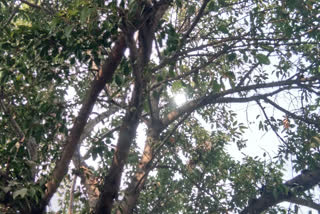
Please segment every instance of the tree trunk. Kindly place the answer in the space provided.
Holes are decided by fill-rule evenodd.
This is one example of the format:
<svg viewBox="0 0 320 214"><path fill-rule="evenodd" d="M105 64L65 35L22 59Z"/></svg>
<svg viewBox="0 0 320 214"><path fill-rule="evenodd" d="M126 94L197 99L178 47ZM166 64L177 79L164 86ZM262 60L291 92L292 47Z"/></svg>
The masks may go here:
<svg viewBox="0 0 320 214"><path fill-rule="evenodd" d="M112 164L107 176L105 178L103 187L95 211L96 214L111 214L113 203L117 198L120 187L121 178L124 165L126 162L132 142L136 135L136 131L143 108L143 104L145 99L146 83L146 67L149 62L150 58L155 31L161 18L169 6L170 1L162 1L152 7L146 2L140 2L145 5L140 5L143 10L137 13L141 16L136 19L144 22L144 24L139 26L139 35L138 40L139 44L139 48L137 48L137 43L133 38L133 33L130 29L132 28L131 20L127 23L123 23L128 26L126 40L128 46L130 50L130 59L133 70L134 79L134 88L132 98L127 112L120 129L119 137Z"/></svg>
<svg viewBox="0 0 320 214"><path fill-rule="evenodd" d="M135 176L132 181L126 192L126 194L121 204L120 209L121 210L117 210L117 214L129 214L133 213L133 210L137 203L139 195L145 184L147 180L148 174L150 171L152 166L152 162L154 155L154 149L158 142L159 144L159 138L160 132L158 128L152 127L150 127L147 136L146 144L144 150L143 155L139 163L138 170L135 175Z"/></svg>
<svg viewBox="0 0 320 214"><path fill-rule="evenodd" d="M44 196L38 205L34 207L30 213L35 214L44 212L46 206L56 191L62 180L67 173L69 164L76 149L81 135L87 122L87 120L92 110L97 98L101 91L105 86L106 83L112 80L112 77L121 60L123 55L126 48L125 38L121 35L119 39L115 44L114 48L111 52L110 56L106 62L102 67L99 72L98 77L93 81L85 99L68 137L60 159L56 163L50 180L46 184L46 190Z"/></svg>
<svg viewBox="0 0 320 214"><path fill-rule="evenodd" d="M136 93L134 93L133 101L138 100L133 104L137 104L135 108L130 104L131 109L136 109L133 111L129 111L126 115L123 123L120 129L119 137L116 149L113 157L113 161L110 169L108 174L105 178L104 184L96 207L95 214L111 214L114 199L117 199L118 193L120 186L121 178L124 166L126 162L129 153L130 147L136 134L136 130L139 122L139 118L142 112L142 105L141 105L143 94L143 90L141 90L140 85L138 87L136 84L135 89Z"/></svg>

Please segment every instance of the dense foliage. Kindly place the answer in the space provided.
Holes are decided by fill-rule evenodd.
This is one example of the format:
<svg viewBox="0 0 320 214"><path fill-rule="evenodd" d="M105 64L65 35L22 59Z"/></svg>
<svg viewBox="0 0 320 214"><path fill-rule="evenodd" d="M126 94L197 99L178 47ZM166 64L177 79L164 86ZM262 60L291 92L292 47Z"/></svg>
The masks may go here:
<svg viewBox="0 0 320 214"><path fill-rule="evenodd" d="M320 210L314 191L320 182L320 124L319 111L320 77L320 3L316 0L285 0L281 1L259 0L203 0L199 1L165 0L60 0L0 0L0 203L0 213L43 213L56 191L63 195L58 208L61 212L78 213L280 213L297 212L300 205ZM280 143L270 141L270 147L276 149L276 154L266 152L261 157L243 152L249 139L247 127L264 132L271 132L278 138ZM249 113L247 122L240 120L234 104L242 103ZM296 204L293 210L279 206L284 201ZM144 128L139 132L146 138L136 138L138 126ZM295 176L285 178L285 171L293 171ZM230 145L237 145L238 152L230 152ZM174 99L184 93L186 101ZM77 178L81 179L81 184L74 185Z"/></svg>

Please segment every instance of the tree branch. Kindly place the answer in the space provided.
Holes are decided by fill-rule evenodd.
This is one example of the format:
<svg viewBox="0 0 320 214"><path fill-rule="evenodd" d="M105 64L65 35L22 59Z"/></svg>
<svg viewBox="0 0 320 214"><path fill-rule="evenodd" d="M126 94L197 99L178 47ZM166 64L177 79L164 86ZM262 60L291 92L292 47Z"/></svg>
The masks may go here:
<svg viewBox="0 0 320 214"><path fill-rule="evenodd" d="M320 123L319 121L315 121L311 119L302 117L295 114L283 108L274 102L267 98L264 98L264 100L265 102L270 104L277 109L283 112L287 115L293 118L304 122L309 124L313 124L319 127Z"/></svg>
<svg viewBox="0 0 320 214"><path fill-rule="evenodd" d="M289 201L297 196L294 196L300 194L305 191L310 189L316 185L320 182L320 169L318 168L311 171L306 171L286 182L282 184L282 185L289 190L288 192L284 191L280 191L276 189L276 194L272 191L263 192L260 198L251 200L252 202L244 209L239 214L255 214L260 213L277 204L284 201Z"/></svg>
<svg viewBox="0 0 320 214"><path fill-rule="evenodd" d="M74 153L72 160L74 165L81 180L81 183L85 186L89 199L89 204L90 210L93 210L96 204L98 197L100 193L97 186L97 179L93 174L89 172L89 167L84 160L84 159L80 154L80 146L85 138L87 138L93 130L95 126L99 123L104 119L108 117L112 114L116 112L117 108L111 107L110 110L103 113L99 115L95 118L89 121L85 127L79 141L78 147ZM108 135L104 135L102 139L100 137L100 141L101 140ZM110 132L106 133L110 135Z"/></svg>
<svg viewBox="0 0 320 214"><path fill-rule="evenodd" d="M287 144L281 136L280 136L275 128L271 122L268 116L263 107L259 101L257 101L257 103L262 111L265 117L273 131L276 135L285 145Z"/></svg>
<svg viewBox="0 0 320 214"><path fill-rule="evenodd" d="M304 206L320 211L320 204L316 203L311 200L307 200L302 198L297 197L293 197L288 199L285 201L292 203Z"/></svg>
<svg viewBox="0 0 320 214"><path fill-rule="evenodd" d="M182 44L183 44L185 40L189 37L190 34L198 23L203 15L206 7L207 5L210 1L211 0L204 0L199 11L197 15L194 19L193 22L187 32L183 35L182 40Z"/></svg>
<svg viewBox="0 0 320 214"><path fill-rule="evenodd" d="M223 97L229 95L236 93L247 91L270 88L284 86L278 90L283 90L287 88L293 87L293 85L297 85L301 84L305 82L313 82L319 80L320 76L317 75L312 77L307 80L293 79L289 79L281 81L267 83L255 84L251 85L232 88L218 93L213 92L208 95L197 98L189 102L166 115L166 117L162 119L163 124L165 125L169 124L186 112L190 112L209 104L212 104L224 102L240 102L251 101L259 99L264 99L268 96L272 96L275 92L253 96L248 98L241 98Z"/></svg>
<svg viewBox="0 0 320 214"><path fill-rule="evenodd" d="M164 139L160 141L159 137L161 132L165 127L162 126L162 124L159 124L159 121L153 121L148 129L147 133L147 137L143 154L139 162L138 169L129 186L126 190L125 196L120 205L120 210L123 212L117 211L118 214L122 213L128 213L128 214L132 213L134 208L136 205L141 191L146 183L149 172L156 166L157 162L153 163L156 154L160 152L160 151L167 141L168 139L176 130L183 122L189 115L188 113L179 123L174 126L174 127Z"/></svg>
<svg viewBox="0 0 320 214"><path fill-rule="evenodd" d="M96 214L111 213L114 201L118 195L124 164L126 163L131 145L136 134L136 130L143 110L143 103L146 90L146 83L145 68L149 61L152 48L152 43L155 31L161 18L169 6L170 1L163 1L166 3L159 5L160 1L147 12L143 11L137 12L143 17L137 17L137 19L144 20L144 24L139 27L139 48L138 50L135 43L132 39L133 33L128 30L130 29L124 29L127 34L126 38L130 47L130 53L133 70L134 80L134 87L128 109L122 123L116 148L113 156L113 160L109 171L106 177L105 177L103 186L95 211Z"/></svg>
<svg viewBox="0 0 320 214"><path fill-rule="evenodd" d="M92 211L96 205L100 192L98 189L98 179L91 172L88 165L86 163L83 159L80 154L79 148L78 147L73 157L73 164L74 164L77 171L77 175L79 176L81 180L81 184L85 187L87 195L88 195L89 205L90 211Z"/></svg>
<svg viewBox="0 0 320 214"><path fill-rule="evenodd" d="M108 111L104 112L100 114L95 118L90 120L85 127L83 133L81 135L79 142L81 142L90 135L90 134L93 130L95 126L106 118L110 117L110 116L116 112L117 112L118 108L113 107L109 107Z"/></svg>
<svg viewBox="0 0 320 214"><path fill-rule="evenodd" d="M213 63L213 61L217 59L221 56L225 54L230 50L232 49L233 45L237 44L236 43L235 41L233 44L222 50L214 54L209 58L207 62L197 67L193 67L190 71L177 76L176 77L168 78L158 83L153 85L150 90L152 90L167 83L172 81L181 79L186 77L192 74L197 72L202 69L207 67L208 66ZM158 69L157 67L153 69L152 72L154 72Z"/></svg>
<svg viewBox="0 0 320 214"><path fill-rule="evenodd" d="M38 206L33 208L32 213L42 213L48 203L53 195L56 191L60 183L67 172L69 164L76 149L81 135L83 132L88 118L91 113L98 96L103 88L104 88L106 83L112 81L112 77L122 58L126 47L125 40L123 34L120 34L119 38L116 42L108 58L99 71L99 73L92 83L83 102L82 106L71 130L66 142L62 153L60 158L56 163L50 179L46 184L47 189L43 198Z"/></svg>

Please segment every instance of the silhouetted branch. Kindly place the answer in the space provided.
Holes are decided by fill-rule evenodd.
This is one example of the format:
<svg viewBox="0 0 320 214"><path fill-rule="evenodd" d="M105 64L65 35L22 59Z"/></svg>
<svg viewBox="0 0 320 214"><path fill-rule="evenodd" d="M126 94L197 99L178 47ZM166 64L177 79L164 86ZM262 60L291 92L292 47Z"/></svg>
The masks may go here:
<svg viewBox="0 0 320 214"><path fill-rule="evenodd" d="M320 80L320 76L318 75L309 78L306 80L294 79L288 78L290 79L275 82L263 83L244 86L232 88L221 92L216 92L218 93L213 92L208 95L203 96L195 99L185 104L169 113L163 120L163 124L166 125L172 122L186 112L191 112L206 105L224 102L242 102L255 101L259 99L265 99L269 96L276 94L277 90L273 92L269 93L255 95L250 97L240 97L236 98L230 97L224 97L231 94L242 92L257 91L260 89L264 89L278 87L278 92L282 91L286 89L299 88L293 85L298 85L304 83L311 83Z"/></svg>
<svg viewBox="0 0 320 214"><path fill-rule="evenodd" d="M297 197L293 197L288 199L285 201L289 201L288 202L304 206L320 211L320 204L313 202L311 199L309 200Z"/></svg>
<svg viewBox="0 0 320 214"><path fill-rule="evenodd" d="M257 103L262 111L264 115L264 116L266 119L268 123L269 124L273 131L281 141L285 144L286 144L286 143L283 138L279 135L273 124L271 122L269 118L264 109L264 108L258 100Z"/></svg>
<svg viewBox="0 0 320 214"><path fill-rule="evenodd" d="M286 182L281 185L289 191L281 191L276 189L275 188L276 192L272 191L267 191L263 192L260 198L251 200L252 202L239 214L256 214L260 213L277 204L284 201L289 201L296 197L295 195L301 194L305 191L310 189L316 185L320 182L320 169L318 168L311 171L306 171Z"/></svg>
<svg viewBox="0 0 320 214"><path fill-rule="evenodd" d="M190 27L187 31L183 36L182 39L182 43L184 43L184 42L188 37L198 23L202 17L204 13L205 9L207 5L210 1L211 0L204 0L198 13L194 19Z"/></svg>
<svg viewBox="0 0 320 214"><path fill-rule="evenodd" d="M320 122L319 121L315 121L311 119L299 116L283 108L274 102L267 98L264 98L264 101L270 104L277 109L283 112L287 115L293 118L304 122L309 124L313 124L317 126L319 126Z"/></svg>

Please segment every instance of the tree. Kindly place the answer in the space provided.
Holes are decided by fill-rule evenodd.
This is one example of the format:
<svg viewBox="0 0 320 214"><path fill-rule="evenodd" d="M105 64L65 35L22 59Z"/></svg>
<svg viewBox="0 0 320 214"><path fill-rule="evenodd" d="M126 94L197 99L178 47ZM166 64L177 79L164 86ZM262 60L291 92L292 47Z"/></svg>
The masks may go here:
<svg viewBox="0 0 320 214"><path fill-rule="evenodd" d="M0 168L0 208L2 212L43 213L53 195L61 185L69 186L68 181L80 176L82 189L76 193L72 184L70 195L70 211L75 199L81 204L77 207L79 212L108 213L224 213L230 212L253 213L284 210L278 204L284 201L320 210L311 191L320 183L319 152L320 141L319 130L319 112L320 62L319 45L320 39L319 2L314 0L254 1L216 0L189 1L173 0L110 0L14 1L0 1L0 19L1 23L0 42L1 119ZM232 107L233 103L253 103L261 109L256 118L262 131L272 130L281 141L277 155L269 159L245 155L242 161L236 161L226 150L226 145L235 143L240 151L245 147L247 138L245 130L250 124L240 122ZM139 152L139 147L143 142L136 142L137 128L141 124L147 126L143 152ZM292 166L297 176L284 181L283 171L288 160L292 160ZM187 101L179 105L174 102L174 94L182 91L186 93ZM95 160L94 166L89 164L88 158ZM271 114L270 107L278 114Z"/></svg>

